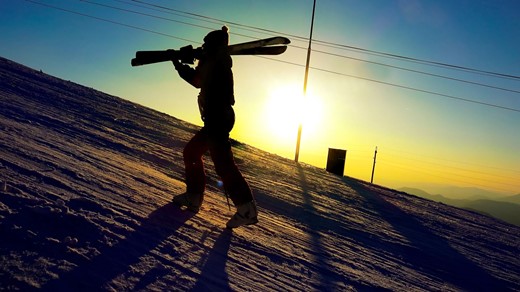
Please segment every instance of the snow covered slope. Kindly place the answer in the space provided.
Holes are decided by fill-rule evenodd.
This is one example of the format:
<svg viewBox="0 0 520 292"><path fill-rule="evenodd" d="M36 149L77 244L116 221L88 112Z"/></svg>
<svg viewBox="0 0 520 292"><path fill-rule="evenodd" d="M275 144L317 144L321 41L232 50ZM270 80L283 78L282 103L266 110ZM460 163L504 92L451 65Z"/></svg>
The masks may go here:
<svg viewBox="0 0 520 292"><path fill-rule="evenodd" d="M320 169L288 160L239 143L234 148L237 163L251 185L259 205L260 224L231 231L224 230L226 220L233 214L227 207L210 159L206 159L208 170L208 190L202 211L195 215L182 211L170 204L171 197L184 191L182 149L197 127L177 119L86 87L55 78L0 58L0 290L40 288L51 291L105 290L192 290L212 291L241 290L263 291L276 290L324 291L367 290L458 290L491 291L520 290L520 228L495 219L352 179L334 176Z"/></svg>

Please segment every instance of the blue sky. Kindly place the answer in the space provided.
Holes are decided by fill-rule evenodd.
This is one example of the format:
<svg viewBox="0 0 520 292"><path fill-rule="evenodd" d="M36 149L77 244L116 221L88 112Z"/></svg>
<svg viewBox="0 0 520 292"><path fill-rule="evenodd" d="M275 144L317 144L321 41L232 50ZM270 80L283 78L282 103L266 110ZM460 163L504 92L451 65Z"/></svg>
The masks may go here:
<svg viewBox="0 0 520 292"><path fill-rule="evenodd" d="M366 52L374 51L516 76L520 76L520 1L350 1L317 0L314 33L315 40L337 44L332 46L314 42L309 75L310 109L304 116L304 125L300 160L321 167L325 166L328 147L348 149L346 174L366 180L370 178L374 147L379 147L375 182L393 187L435 184L480 187L511 194L520 192L520 136L517 129L520 124L520 83L518 78L506 78L405 61ZM118 1L4 1L0 3L0 55L47 73L110 93L200 125L196 104L197 91L182 81L168 63L132 68L129 62L137 50L177 48L190 44L198 46L206 33L227 23L231 29L231 44L279 34L289 35L293 43L285 54L269 59L250 56L234 57L237 124L232 134L234 138L288 158L293 158L297 125L295 104L302 90L307 42L294 36L308 37L313 1ZM509 110L459 100L461 99L505 107ZM266 33L243 25L279 32ZM39 5L33 2L45 3L55 8ZM430 75L395 68L426 72ZM113 9L95 3L117 7ZM164 10L161 6L177 10ZM345 46L363 49L346 49ZM452 79L465 80L479 85Z"/></svg>

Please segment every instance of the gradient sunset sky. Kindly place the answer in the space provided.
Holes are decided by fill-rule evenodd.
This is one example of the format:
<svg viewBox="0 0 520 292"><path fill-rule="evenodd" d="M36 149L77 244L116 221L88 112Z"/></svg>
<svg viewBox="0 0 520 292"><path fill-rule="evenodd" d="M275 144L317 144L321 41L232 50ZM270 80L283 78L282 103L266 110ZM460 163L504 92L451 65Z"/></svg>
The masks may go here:
<svg viewBox="0 0 520 292"><path fill-rule="evenodd" d="M237 121L231 136L235 139L290 159L294 158L298 119L304 119L300 161L325 168L328 148L347 149L345 175L370 181L374 151L378 147L375 183L391 187L423 187L445 185L481 188L512 195L520 192L520 0L479 1L464 0L444 1L347 1L319 0L317 1L306 107L302 105L304 70L313 0L261 1L116 1L0 0L0 55L38 70L142 104L195 124L202 125L196 103L197 91L180 79L170 63L131 67L130 60L138 50L159 50L189 45L200 46L203 38L208 32L225 24L230 26L230 44L278 35L290 37L292 43L285 54L275 57L233 56ZM453 65L448 67L430 62Z"/></svg>

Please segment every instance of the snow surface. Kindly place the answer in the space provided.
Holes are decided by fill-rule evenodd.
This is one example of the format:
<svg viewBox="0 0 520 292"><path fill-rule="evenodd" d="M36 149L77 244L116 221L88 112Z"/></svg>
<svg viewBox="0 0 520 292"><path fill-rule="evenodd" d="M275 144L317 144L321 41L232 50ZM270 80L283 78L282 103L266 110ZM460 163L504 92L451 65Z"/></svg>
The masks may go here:
<svg viewBox="0 0 520 292"><path fill-rule="evenodd" d="M182 149L197 128L183 121L104 93L47 75L0 58L0 290L24 290L39 288L51 291L106 290L123 291L127 290L276 291L420 290L520 291L520 228L496 219L346 177L333 176L321 169L294 162L240 143L234 142L236 161L253 190L260 210L259 224L228 231L223 227L233 212L229 210L211 161L207 158L208 189L202 211L195 215L171 205L171 197L184 191Z"/></svg>

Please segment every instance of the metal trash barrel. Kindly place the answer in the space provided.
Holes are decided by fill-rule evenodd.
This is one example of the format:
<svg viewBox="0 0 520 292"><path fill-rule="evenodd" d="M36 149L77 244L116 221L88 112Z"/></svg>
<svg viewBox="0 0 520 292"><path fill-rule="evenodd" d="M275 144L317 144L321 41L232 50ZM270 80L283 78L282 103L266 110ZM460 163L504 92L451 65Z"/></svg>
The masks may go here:
<svg viewBox="0 0 520 292"><path fill-rule="evenodd" d="M345 163L346 155L347 150L329 148L328 153L328 157L326 169L327 171L340 176L343 176Z"/></svg>

